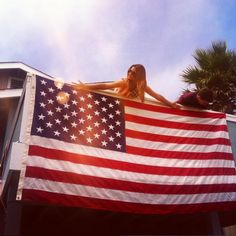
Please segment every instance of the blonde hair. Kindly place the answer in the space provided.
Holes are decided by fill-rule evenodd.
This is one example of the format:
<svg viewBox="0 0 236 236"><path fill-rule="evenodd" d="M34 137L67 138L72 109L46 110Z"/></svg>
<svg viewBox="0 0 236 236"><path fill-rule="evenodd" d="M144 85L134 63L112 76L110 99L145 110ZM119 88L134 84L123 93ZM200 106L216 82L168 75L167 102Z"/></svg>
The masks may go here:
<svg viewBox="0 0 236 236"><path fill-rule="evenodd" d="M145 68L143 65L139 64L135 64L129 67L127 75L129 73L133 66L134 67L136 68L135 80L129 80L128 83L128 89L129 93L128 96L133 98L138 97L139 97L142 102L144 102L144 99L145 89L147 85L146 78L146 73Z"/></svg>

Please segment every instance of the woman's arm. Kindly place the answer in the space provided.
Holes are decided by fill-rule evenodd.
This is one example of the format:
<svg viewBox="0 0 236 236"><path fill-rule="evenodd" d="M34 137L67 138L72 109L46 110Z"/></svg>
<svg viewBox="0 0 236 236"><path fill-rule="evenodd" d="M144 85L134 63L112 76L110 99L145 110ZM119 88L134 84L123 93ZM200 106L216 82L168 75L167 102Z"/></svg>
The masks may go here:
<svg viewBox="0 0 236 236"><path fill-rule="evenodd" d="M157 100L168 106L175 108L178 108L179 107L178 104L174 103L176 102L171 102L168 100L163 96L159 94L154 91L148 86L147 86L145 90L145 92Z"/></svg>
<svg viewBox="0 0 236 236"><path fill-rule="evenodd" d="M124 83L123 80L121 80L117 81L104 83L96 83L86 84L79 82L81 83L73 83L72 87L73 86L76 89L80 89L97 90L102 90L111 89L115 88L122 87Z"/></svg>

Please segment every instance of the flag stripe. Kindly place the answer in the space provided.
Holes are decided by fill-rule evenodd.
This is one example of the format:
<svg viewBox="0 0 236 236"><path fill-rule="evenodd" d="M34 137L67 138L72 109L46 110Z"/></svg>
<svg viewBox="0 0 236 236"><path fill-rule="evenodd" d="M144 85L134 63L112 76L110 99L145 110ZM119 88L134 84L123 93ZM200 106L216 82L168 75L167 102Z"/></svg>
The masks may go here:
<svg viewBox="0 0 236 236"><path fill-rule="evenodd" d="M98 158L103 158L112 160L128 162L136 164L140 164L154 166L178 167L189 168L205 168L209 167L216 168L224 167L233 168L234 166L234 162L232 159L232 153L231 155L231 159L227 160L221 159L206 159L202 158L196 159L185 158L187 159L182 158L181 161L176 158L171 158L168 156L167 158L157 157L153 158L153 157L144 156L139 153L140 149L133 154L129 154L121 152L115 152L107 150L81 145L66 143L62 141L44 138L45 137L32 136L31 141L31 146L36 146L68 152L75 154L86 155L91 156L95 156ZM138 148L133 148L133 152ZM202 153L203 158L205 154ZM38 145L40 142L40 146ZM128 148L131 149L131 147Z"/></svg>
<svg viewBox="0 0 236 236"><path fill-rule="evenodd" d="M157 113L159 112L162 113L166 114L184 116L194 118L198 117L201 118L210 118L215 119L213 118L223 119L226 117L224 113L222 113L210 111L196 110L198 111L193 110L175 109L167 107L154 105L155 104L149 104L145 103L145 104L142 103L129 100L124 100L124 103L126 107L130 107L144 110L149 111L153 111Z"/></svg>
<svg viewBox="0 0 236 236"><path fill-rule="evenodd" d="M231 201L235 201L236 193L230 193L235 198L227 199L224 193L213 193L191 194L172 194L168 195L168 199L164 194L141 193L137 192L123 191L111 189L99 188L95 187L76 184L58 182L47 180L26 177L25 180L27 184L27 189L32 189L51 192L62 193L70 195L78 195L84 197L102 199L118 201L125 202L131 202L141 204L148 204L155 205L157 204L166 205L175 203L177 205L199 203L222 202Z"/></svg>
<svg viewBox="0 0 236 236"><path fill-rule="evenodd" d="M131 154L136 155L153 157L160 158L165 158L170 159L168 158L187 160L189 159L194 160L204 160L205 163L205 160L231 160L231 162L233 157L232 153L217 152L215 151L206 153L202 152L191 152L191 155L189 152L165 150L166 151L161 150L157 150L139 147L135 147L128 145L126 147L126 151Z"/></svg>
<svg viewBox="0 0 236 236"><path fill-rule="evenodd" d="M94 166L83 164L74 163L67 161L63 161L51 159L47 159L42 157L36 156L30 156L28 160L28 166L32 166L62 171L81 174L82 175L96 176L104 178L108 178L120 180L131 181L141 183L162 184L171 185L175 184L180 185L187 185L190 183L194 185L207 184L212 184L235 183L236 181L236 175L221 175L199 176L175 176L163 175L151 174L139 173L128 171L107 168Z"/></svg>
<svg viewBox="0 0 236 236"><path fill-rule="evenodd" d="M150 125L135 123L135 121L133 122L126 121L125 123L126 129L134 130L139 131L144 131L147 133L161 135L165 134L165 135L181 137L188 138L193 138L191 137L199 138L216 139L214 138L220 137L225 139L229 139L228 132L226 131L221 131L211 132L200 130L202 131L194 130L189 130L173 129L161 127L158 127Z"/></svg>
<svg viewBox="0 0 236 236"><path fill-rule="evenodd" d="M208 203L186 204L187 205L181 204L177 205L173 203L169 205L165 205L157 204L159 205L146 204L142 204L123 202L93 198L89 198L78 196L69 195L61 193L55 193L44 191L29 189L23 189L23 195L24 199L27 199L33 201L38 201L55 204L62 204L68 206L86 207L96 209L100 209L114 211L128 212L148 214L169 214L174 212L183 213L192 213L200 210L202 212L226 210L231 210L236 207L236 202L218 202L216 203L212 202Z"/></svg>
<svg viewBox="0 0 236 236"><path fill-rule="evenodd" d="M29 155L33 156L37 155L45 158L59 160L68 161L79 164L91 165L94 166L107 168L134 172L139 173L151 174L162 175L189 176L212 175L231 175L235 174L235 168L222 168L224 167L216 168L182 168L174 167L154 166L139 164L130 163L120 160L120 161L94 157L94 156L85 155L79 154L81 155L74 154L67 152L44 148L36 146L30 146L29 151Z"/></svg>
<svg viewBox="0 0 236 236"><path fill-rule="evenodd" d="M140 192L156 194L191 194L206 193L229 192L234 192L236 188L236 184L211 184L205 185L207 184L199 185L187 185L183 186L179 185L167 185L153 184L139 183L127 181L123 181L114 179L103 178L94 176L82 175L75 173L54 170L36 167L29 166L27 169L26 176L31 178L48 179L52 181L56 181L61 182L92 186L102 188L121 190L125 191Z"/></svg>
<svg viewBox="0 0 236 236"><path fill-rule="evenodd" d="M128 137L147 140L152 141L156 141L168 143L188 144L205 145L212 145L217 144L221 145L221 144L225 145L230 146L230 142L228 139L222 138L216 138L212 139L204 138L180 137L167 135L162 135L144 132L137 131L128 129L126 129L126 133L125 133L127 137Z"/></svg>
<svg viewBox="0 0 236 236"><path fill-rule="evenodd" d="M142 124L146 124L154 126L161 127L171 128L185 130L195 130L202 131L202 130L210 132L221 131L225 131L227 130L227 126L225 125L217 125L197 124L191 124L187 123L175 122L163 120L156 119L143 117L140 117L136 115L127 114L126 112L125 116L125 120L131 122L139 123Z"/></svg>

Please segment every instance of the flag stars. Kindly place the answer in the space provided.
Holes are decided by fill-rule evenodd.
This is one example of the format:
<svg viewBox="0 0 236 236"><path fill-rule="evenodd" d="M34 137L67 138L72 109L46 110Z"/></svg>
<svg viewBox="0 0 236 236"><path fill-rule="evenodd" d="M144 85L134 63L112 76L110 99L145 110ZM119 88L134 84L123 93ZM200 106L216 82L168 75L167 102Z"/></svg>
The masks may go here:
<svg viewBox="0 0 236 236"><path fill-rule="evenodd" d="M102 108L102 112L106 112L107 110L107 108L103 107Z"/></svg>
<svg viewBox="0 0 236 236"><path fill-rule="evenodd" d="M66 114L64 116L63 114L64 120L69 120L69 118L70 116Z"/></svg>
<svg viewBox="0 0 236 236"><path fill-rule="evenodd" d="M56 124L59 124L60 126L61 122L59 119L58 119L55 119Z"/></svg>
<svg viewBox="0 0 236 236"><path fill-rule="evenodd" d="M48 83L44 80L42 80L40 81L42 85L46 85Z"/></svg>
<svg viewBox="0 0 236 236"><path fill-rule="evenodd" d="M70 134L71 140L75 141L77 138L73 133L71 136Z"/></svg>
<svg viewBox="0 0 236 236"><path fill-rule="evenodd" d="M52 123L51 122L47 122L46 125L47 126L45 127L52 128Z"/></svg>
<svg viewBox="0 0 236 236"><path fill-rule="evenodd" d="M106 135L107 134L107 130L103 129L102 131L101 129L102 134Z"/></svg>
<svg viewBox="0 0 236 236"><path fill-rule="evenodd" d="M120 126L121 124L121 122L117 120L116 123L115 121L116 126Z"/></svg>
<svg viewBox="0 0 236 236"><path fill-rule="evenodd" d="M38 114L39 120L44 120L45 118L46 117L42 114L40 114L39 116Z"/></svg>
<svg viewBox="0 0 236 236"><path fill-rule="evenodd" d="M87 96L88 98L92 98L93 96L90 92Z"/></svg>
<svg viewBox="0 0 236 236"><path fill-rule="evenodd" d="M101 120L102 120L102 123L106 123L107 121L107 119L103 117Z"/></svg>
<svg viewBox="0 0 236 236"><path fill-rule="evenodd" d="M119 110L117 110L115 111L116 115L120 115L121 113L121 111Z"/></svg>
<svg viewBox="0 0 236 236"><path fill-rule="evenodd" d="M79 101L85 101L85 99L82 95L79 99L81 100Z"/></svg>
<svg viewBox="0 0 236 236"><path fill-rule="evenodd" d="M109 108L113 108L114 106L114 105L110 103L108 104Z"/></svg>
<svg viewBox="0 0 236 236"><path fill-rule="evenodd" d="M85 120L82 118L80 118L79 121L80 124L84 124Z"/></svg>
<svg viewBox="0 0 236 236"><path fill-rule="evenodd" d="M87 119L90 120L92 120L93 116L92 117L89 113L89 115L87 115Z"/></svg>
<svg viewBox="0 0 236 236"><path fill-rule="evenodd" d="M42 91L40 92L41 96L44 96L45 98L46 94L44 91Z"/></svg>
<svg viewBox="0 0 236 236"><path fill-rule="evenodd" d="M94 113L96 116L99 116L100 112L96 110Z"/></svg>
<svg viewBox="0 0 236 236"><path fill-rule="evenodd" d="M65 103L64 106L64 108L69 109L70 105L67 103Z"/></svg>
<svg viewBox="0 0 236 236"><path fill-rule="evenodd" d="M71 112L72 116L75 116L76 117L78 113L75 111L73 111Z"/></svg>
<svg viewBox="0 0 236 236"><path fill-rule="evenodd" d="M48 89L50 93L53 93L55 90L51 87Z"/></svg>
<svg viewBox="0 0 236 236"><path fill-rule="evenodd" d="M110 142L113 142L114 141L114 137L110 136L109 139Z"/></svg>
<svg viewBox="0 0 236 236"><path fill-rule="evenodd" d="M122 145L118 143L119 144L116 144L117 149L121 149Z"/></svg>
<svg viewBox="0 0 236 236"><path fill-rule="evenodd" d="M75 95L77 95L78 92L76 90L72 90L72 93Z"/></svg>
<svg viewBox="0 0 236 236"><path fill-rule="evenodd" d="M37 133L42 133L43 129L41 127L37 127L39 128L35 128L37 129Z"/></svg>
<svg viewBox="0 0 236 236"><path fill-rule="evenodd" d="M54 130L54 136L58 136L59 138L60 133L57 129L55 132Z"/></svg>
<svg viewBox="0 0 236 236"><path fill-rule="evenodd" d="M79 111L84 113L85 111L85 110L82 106L81 108L80 106Z"/></svg>
<svg viewBox="0 0 236 236"><path fill-rule="evenodd" d="M55 102L51 99L49 99L48 102L48 104L53 104Z"/></svg>
<svg viewBox="0 0 236 236"><path fill-rule="evenodd" d="M56 112L60 112L59 113L62 111L62 108L58 107L56 107Z"/></svg>
<svg viewBox="0 0 236 236"><path fill-rule="evenodd" d="M120 103L120 101L119 100L115 100L115 102L118 106Z"/></svg>
<svg viewBox="0 0 236 236"><path fill-rule="evenodd" d="M121 137L121 133L119 131L115 133L116 135L116 137Z"/></svg>
<svg viewBox="0 0 236 236"><path fill-rule="evenodd" d="M78 103L76 100L72 100L72 104L75 105L79 104Z"/></svg>
<svg viewBox="0 0 236 236"><path fill-rule="evenodd" d="M87 104L88 109L92 109L93 105L92 107L92 104Z"/></svg>
<svg viewBox="0 0 236 236"><path fill-rule="evenodd" d="M79 129L79 134L82 135L86 134L85 133L85 131L81 129L80 131Z"/></svg>
<svg viewBox="0 0 236 236"><path fill-rule="evenodd" d="M97 133L95 133L94 136L94 138L99 139L100 135Z"/></svg>
<svg viewBox="0 0 236 236"><path fill-rule="evenodd" d="M40 102L40 107L41 107L45 108L46 106L46 104L42 102L41 104Z"/></svg>
<svg viewBox="0 0 236 236"><path fill-rule="evenodd" d="M63 131L67 133L69 130L65 125L62 129L63 129Z"/></svg>
<svg viewBox="0 0 236 236"><path fill-rule="evenodd" d="M92 143L93 139L92 139L89 137L86 139L88 143Z"/></svg>
<svg viewBox="0 0 236 236"><path fill-rule="evenodd" d="M95 127L99 127L100 125L100 123L99 122L95 122L94 125Z"/></svg>
<svg viewBox="0 0 236 236"><path fill-rule="evenodd" d="M74 129L75 128L77 127L77 124L74 122L72 122L71 125Z"/></svg>
<svg viewBox="0 0 236 236"><path fill-rule="evenodd" d="M107 100L107 98L105 97L103 97L100 99L104 102L108 101Z"/></svg>
<svg viewBox="0 0 236 236"><path fill-rule="evenodd" d="M53 110L51 110L47 111L47 112L49 116L53 116L54 112L51 111Z"/></svg>
<svg viewBox="0 0 236 236"><path fill-rule="evenodd" d="M96 100L93 102L97 105L99 105L101 103L97 100Z"/></svg>
<svg viewBox="0 0 236 236"><path fill-rule="evenodd" d="M106 147L107 146L107 142L104 140L101 142L102 146Z"/></svg>
<svg viewBox="0 0 236 236"><path fill-rule="evenodd" d="M91 126L87 126L89 127L86 127L87 131L91 132L93 128Z"/></svg>
<svg viewBox="0 0 236 236"><path fill-rule="evenodd" d="M114 117L114 115L112 114L110 114L107 116L111 119L115 118Z"/></svg>
<svg viewBox="0 0 236 236"><path fill-rule="evenodd" d="M114 130L114 126L113 125L109 125L109 129L112 130Z"/></svg>

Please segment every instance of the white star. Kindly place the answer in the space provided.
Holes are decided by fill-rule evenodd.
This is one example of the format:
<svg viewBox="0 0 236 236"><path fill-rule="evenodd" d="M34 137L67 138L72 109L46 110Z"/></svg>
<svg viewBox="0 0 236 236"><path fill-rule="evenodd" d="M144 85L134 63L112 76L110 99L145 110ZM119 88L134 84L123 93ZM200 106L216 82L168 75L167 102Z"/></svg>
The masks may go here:
<svg viewBox="0 0 236 236"><path fill-rule="evenodd" d="M117 110L114 112L118 115L122 114L121 113L121 111Z"/></svg>
<svg viewBox="0 0 236 236"><path fill-rule="evenodd" d="M79 99L81 100L79 101L85 101L85 99L82 95Z"/></svg>
<svg viewBox="0 0 236 236"><path fill-rule="evenodd" d="M110 136L109 139L109 141L113 142L114 141L114 137Z"/></svg>
<svg viewBox="0 0 236 236"><path fill-rule="evenodd" d="M116 105L117 104L120 104L120 101L119 100L115 100Z"/></svg>
<svg viewBox="0 0 236 236"><path fill-rule="evenodd" d="M80 112L85 112L85 109L82 107L79 108Z"/></svg>
<svg viewBox="0 0 236 236"><path fill-rule="evenodd" d="M43 129L41 127L37 127L39 128L36 128L38 133L42 133Z"/></svg>
<svg viewBox="0 0 236 236"><path fill-rule="evenodd" d="M58 119L55 119L56 124L60 124L62 122Z"/></svg>
<svg viewBox="0 0 236 236"><path fill-rule="evenodd" d="M57 95L56 98L58 102L62 101L63 100L63 96Z"/></svg>
<svg viewBox="0 0 236 236"><path fill-rule="evenodd" d="M107 111L107 108L103 107L102 106L102 111L105 112Z"/></svg>
<svg viewBox="0 0 236 236"><path fill-rule="evenodd" d="M70 134L71 140L76 140L77 138L73 133L71 136Z"/></svg>
<svg viewBox="0 0 236 236"><path fill-rule="evenodd" d="M53 93L54 91L54 89L52 87L48 89L49 91L49 92Z"/></svg>
<svg viewBox="0 0 236 236"><path fill-rule="evenodd" d="M105 140L101 142L102 146L107 146L107 142Z"/></svg>
<svg viewBox="0 0 236 236"><path fill-rule="evenodd" d="M75 105L79 104L78 103L76 100L72 100L72 104Z"/></svg>
<svg viewBox="0 0 236 236"><path fill-rule="evenodd" d="M121 149L122 145L118 143L119 144L116 144L117 149Z"/></svg>
<svg viewBox="0 0 236 236"><path fill-rule="evenodd" d="M87 119L90 120L91 120L93 116L92 117L89 113L89 115L87 115Z"/></svg>
<svg viewBox="0 0 236 236"><path fill-rule="evenodd" d="M102 101L106 102L107 98L105 97L100 98L102 99Z"/></svg>
<svg viewBox="0 0 236 236"><path fill-rule="evenodd" d="M54 114L50 109L48 112L47 110L48 115L51 116Z"/></svg>
<svg viewBox="0 0 236 236"><path fill-rule="evenodd" d="M96 133L95 132L94 137L97 139L99 139L100 135Z"/></svg>
<svg viewBox="0 0 236 236"><path fill-rule="evenodd" d="M114 130L114 126L113 125L109 125L109 129L112 130Z"/></svg>
<svg viewBox="0 0 236 236"><path fill-rule="evenodd" d="M95 127L99 127L100 123L96 121L94 124Z"/></svg>
<svg viewBox="0 0 236 236"><path fill-rule="evenodd" d="M67 92L65 92L65 97L69 98L70 94Z"/></svg>
<svg viewBox="0 0 236 236"><path fill-rule="evenodd" d="M96 110L94 113L96 116L99 116L100 112Z"/></svg>
<svg viewBox="0 0 236 236"><path fill-rule="evenodd" d="M121 122L117 120L116 122L115 122L117 126L120 126L121 124Z"/></svg>
<svg viewBox="0 0 236 236"><path fill-rule="evenodd" d="M46 122L46 126L50 128L52 127L52 123L48 122L47 124Z"/></svg>
<svg viewBox="0 0 236 236"><path fill-rule="evenodd" d="M46 85L47 82L44 80L39 81L42 83L40 84Z"/></svg>
<svg viewBox="0 0 236 236"><path fill-rule="evenodd" d="M70 116L66 114L64 115L63 116L65 120L69 120L69 118Z"/></svg>
<svg viewBox="0 0 236 236"><path fill-rule="evenodd" d="M41 115L38 115L39 119L40 120L44 120L45 116L43 114L39 114Z"/></svg>
<svg viewBox="0 0 236 236"><path fill-rule="evenodd" d="M89 136L89 138L87 138L87 142L90 143L92 143L93 139L92 140Z"/></svg>
<svg viewBox="0 0 236 236"><path fill-rule="evenodd" d="M79 134L82 135L86 134L85 133L85 131L83 130L79 130Z"/></svg>
<svg viewBox="0 0 236 236"><path fill-rule="evenodd" d="M55 132L54 130L54 136L59 136L60 134L60 132L56 130Z"/></svg>
<svg viewBox="0 0 236 236"><path fill-rule="evenodd" d="M49 104L53 104L55 102L51 99L49 99L48 102Z"/></svg>
<svg viewBox="0 0 236 236"><path fill-rule="evenodd" d="M66 103L65 105L64 103L64 108L68 108L67 109L71 106L70 105Z"/></svg>
<svg viewBox="0 0 236 236"><path fill-rule="evenodd" d="M88 98L92 98L93 96L93 95L89 93L87 96Z"/></svg>
<svg viewBox="0 0 236 236"><path fill-rule="evenodd" d="M97 100L96 100L93 102L97 105L99 105L101 103Z"/></svg>
<svg viewBox="0 0 236 236"><path fill-rule="evenodd" d="M93 106L91 104L87 104L87 107L90 109L92 109Z"/></svg>
<svg viewBox="0 0 236 236"><path fill-rule="evenodd" d="M114 105L110 103L107 105L111 108L115 107L114 106Z"/></svg>
<svg viewBox="0 0 236 236"><path fill-rule="evenodd" d="M84 124L85 120L82 118L80 118L79 121L80 124Z"/></svg>
<svg viewBox="0 0 236 236"><path fill-rule="evenodd" d="M72 116L77 116L78 113L75 111L73 111L71 112Z"/></svg>
<svg viewBox="0 0 236 236"><path fill-rule="evenodd" d="M106 134L107 132L108 131L104 129L100 132L102 132L102 134Z"/></svg>
<svg viewBox="0 0 236 236"><path fill-rule="evenodd" d="M46 104L42 103L40 103L40 107L41 107L45 108Z"/></svg>
<svg viewBox="0 0 236 236"><path fill-rule="evenodd" d="M56 107L56 112L61 112L62 110L62 108L58 107Z"/></svg>
<svg viewBox="0 0 236 236"><path fill-rule="evenodd" d="M44 91L40 91L41 96L46 96L46 93Z"/></svg>
<svg viewBox="0 0 236 236"><path fill-rule="evenodd" d="M65 126L64 128L63 126L63 131L66 132L68 132L69 129Z"/></svg>
<svg viewBox="0 0 236 236"><path fill-rule="evenodd" d="M102 123L106 123L107 121L107 119L105 118L100 119L102 120Z"/></svg>
<svg viewBox="0 0 236 236"><path fill-rule="evenodd" d="M77 93L77 91L76 90L72 90L72 93L76 95Z"/></svg>
<svg viewBox="0 0 236 236"><path fill-rule="evenodd" d="M114 115L112 114L110 114L107 116L111 119L115 118L114 117Z"/></svg>
<svg viewBox="0 0 236 236"><path fill-rule="evenodd" d="M76 128L77 126L78 125L74 122L70 124L72 125L72 127Z"/></svg>
<svg viewBox="0 0 236 236"><path fill-rule="evenodd" d="M118 131L117 133L116 131L116 136L119 137L121 137L121 133Z"/></svg>
<svg viewBox="0 0 236 236"><path fill-rule="evenodd" d="M87 131L92 131L92 127L91 126L87 126L89 127L86 127Z"/></svg>

